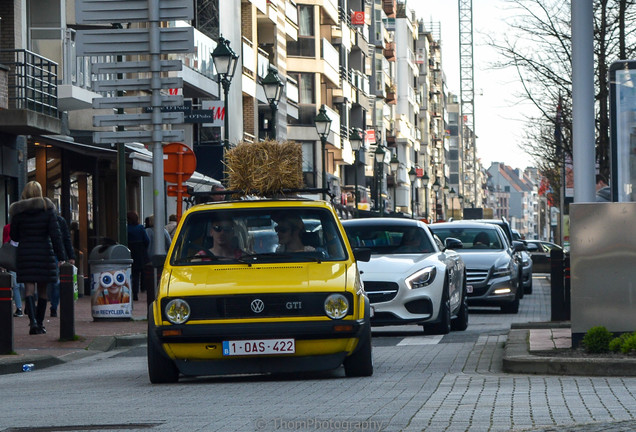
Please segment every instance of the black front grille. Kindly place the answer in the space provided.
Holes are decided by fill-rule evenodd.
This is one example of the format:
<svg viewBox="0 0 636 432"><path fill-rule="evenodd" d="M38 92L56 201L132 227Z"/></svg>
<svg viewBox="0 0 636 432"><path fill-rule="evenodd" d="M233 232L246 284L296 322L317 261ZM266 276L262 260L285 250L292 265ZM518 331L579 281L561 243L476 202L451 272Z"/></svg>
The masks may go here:
<svg viewBox="0 0 636 432"><path fill-rule="evenodd" d="M376 303L386 302L391 300L396 297L399 287L398 283L390 282L382 282L364 281L364 289L369 299L371 304Z"/></svg>
<svg viewBox="0 0 636 432"><path fill-rule="evenodd" d="M433 313L433 309L432 302L428 299L420 299L409 302L407 302L404 306L409 313L421 315L430 315Z"/></svg>
<svg viewBox="0 0 636 432"><path fill-rule="evenodd" d="M216 296L200 296L182 297L189 303L191 310L190 320L233 319L279 317L320 316L325 316L324 302L331 293L298 293L278 294L259 294ZM342 293L349 300L349 309L347 315L353 314L353 294L348 293ZM166 304L173 298L163 298L161 304L164 312ZM262 311L256 312L258 306L262 304Z"/></svg>

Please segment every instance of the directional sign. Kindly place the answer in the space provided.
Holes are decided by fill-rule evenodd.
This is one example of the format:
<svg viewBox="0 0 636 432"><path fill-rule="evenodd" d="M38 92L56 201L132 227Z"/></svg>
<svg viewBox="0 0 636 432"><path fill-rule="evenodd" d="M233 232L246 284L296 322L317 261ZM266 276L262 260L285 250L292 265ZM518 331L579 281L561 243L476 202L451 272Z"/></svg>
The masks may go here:
<svg viewBox="0 0 636 432"><path fill-rule="evenodd" d="M143 124L152 124L152 113L133 113L131 114L122 114L94 116L93 119L93 126L98 127L125 126L135 126ZM162 123L167 124L184 124L184 116L183 112L163 112L161 119Z"/></svg>
<svg viewBox="0 0 636 432"><path fill-rule="evenodd" d="M76 50L77 56L121 55L146 54L150 52L150 34L148 28L133 28L131 29L117 29L81 30L76 33ZM171 27L169 28L160 28L160 54L174 53L195 52L193 27Z"/></svg>
<svg viewBox="0 0 636 432"><path fill-rule="evenodd" d="M151 89L151 78L139 78L137 79L124 79L98 80L93 82L93 90L97 92L126 91L147 90ZM162 77L160 81L161 88L171 89L183 87L183 78L179 77Z"/></svg>
<svg viewBox="0 0 636 432"><path fill-rule="evenodd" d="M117 131L93 132L93 138L94 142L100 144L134 142L149 142L154 141L153 136L153 131L149 130L142 130L138 131ZM174 141L184 141L184 131L179 129L180 130L161 130L161 142Z"/></svg>
<svg viewBox="0 0 636 432"><path fill-rule="evenodd" d="M121 22L132 22L149 21L148 4L148 0L76 0L76 20L78 24L114 23ZM159 21L192 20L194 15L193 6L193 1L159 0Z"/></svg>
<svg viewBox="0 0 636 432"><path fill-rule="evenodd" d="M151 68L150 61L128 61L124 62L100 63L92 63L91 72L96 75L103 74L119 74L151 72ZM184 63L180 60L161 60L160 67L162 72L171 71L181 71Z"/></svg>
<svg viewBox="0 0 636 432"><path fill-rule="evenodd" d="M105 98L94 98L92 104L94 109L113 108L130 108L146 106L152 106L152 95L144 95L142 96L129 96ZM162 106L179 106L183 105L183 95L162 95L161 98Z"/></svg>

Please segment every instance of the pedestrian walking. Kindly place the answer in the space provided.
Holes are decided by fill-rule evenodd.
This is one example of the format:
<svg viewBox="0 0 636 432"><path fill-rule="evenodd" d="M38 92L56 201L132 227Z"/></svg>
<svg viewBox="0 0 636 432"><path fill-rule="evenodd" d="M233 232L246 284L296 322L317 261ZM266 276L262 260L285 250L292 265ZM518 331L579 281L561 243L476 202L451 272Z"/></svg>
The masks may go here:
<svg viewBox="0 0 636 432"><path fill-rule="evenodd" d="M141 286L141 278L145 265L148 261L147 249L149 245L150 241L143 226L139 222L139 215L134 211L127 212L127 224L128 247L131 253L131 257L133 261L131 271L131 281L134 301L138 300L138 296Z"/></svg>
<svg viewBox="0 0 636 432"><path fill-rule="evenodd" d="M9 207L10 225L10 236L12 240L18 242L17 255L17 282L25 284L27 312L30 320L30 329L29 334L41 334L46 333L43 321L47 306L47 294L46 287L48 283L56 283L58 276L58 262L66 262L66 256L57 220L55 206L49 198L43 197L41 185L36 181L31 181L26 184L21 196L21 200L14 203ZM36 287L38 296L37 307L35 301Z"/></svg>
<svg viewBox="0 0 636 432"><path fill-rule="evenodd" d="M176 230L177 225L177 219L176 214L172 214L169 216L169 220L168 224L166 224L165 228L169 235L171 240L174 236L174 234Z"/></svg>
<svg viewBox="0 0 636 432"><path fill-rule="evenodd" d="M65 220L61 215L57 214L56 218L58 223L68 263L75 265L75 255L68 226ZM60 290L59 271L58 273L58 280L54 283L49 285L47 288L51 306L50 309L50 317L57 317L57 309L60 299Z"/></svg>
<svg viewBox="0 0 636 432"><path fill-rule="evenodd" d="M16 275L15 271L8 271L11 276L11 283L13 292L13 296L16 309L13 315L15 317L20 317L24 316L22 302L22 293L24 290L24 284L16 282ZM10 224L6 224L3 229L3 243L12 242L10 235ZM17 246L17 243L13 242L14 246Z"/></svg>

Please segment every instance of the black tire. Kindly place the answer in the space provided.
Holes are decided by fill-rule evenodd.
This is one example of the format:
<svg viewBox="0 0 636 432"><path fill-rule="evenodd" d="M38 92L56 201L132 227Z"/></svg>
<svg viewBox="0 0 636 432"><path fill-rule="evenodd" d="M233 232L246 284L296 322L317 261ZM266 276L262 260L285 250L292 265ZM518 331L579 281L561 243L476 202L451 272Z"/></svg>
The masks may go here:
<svg viewBox="0 0 636 432"><path fill-rule="evenodd" d="M367 331L361 337L355 352L348 357L346 357L343 363L345 370L345 375L348 377L363 377L372 376L374 369L372 351L371 328L369 324Z"/></svg>
<svg viewBox="0 0 636 432"><path fill-rule="evenodd" d="M525 287L524 292L526 294L532 294L533 292L533 279L531 275L530 279L530 283L529 286Z"/></svg>
<svg viewBox="0 0 636 432"><path fill-rule="evenodd" d="M147 353L148 369L149 379L152 384L170 383L174 383L178 382L179 372L174 362L166 356L155 337L152 336L152 323L154 320L152 316L152 312L149 312L148 330Z"/></svg>
<svg viewBox="0 0 636 432"><path fill-rule="evenodd" d="M517 294L514 301L500 306L503 313L508 313L517 314L519 310L520 300L519 301L519 296Z"/></svg>
<svg viewBox="0 0 636 432"><path fill-rule="evenodd" d="M456 318L451 321L451 331L464 331L468 328L469 316L467 300L466 289L466 279L464 275L462 291L462 298L460 307Z"/></svg>
<svg viewBox="0 0 636 432"><path fill-rule="evenodd" d="M424 329L425 333L429 334L440 335L444 335L450 333L451 329L451 319L450 300L448 292L448 280L446 280L444 284L444 290L440 306L440 310L438 315L439 321L434 324L425 324Z"/></svg>
<svg viewBox="0 0 636 432"><path fill-rule="evenodd" d="M518 276L518 287L517 291L518 295L518 298L521 299L525 296L524 295L525 290L523 284L523 275L522 270L520 270Z"/></svg>

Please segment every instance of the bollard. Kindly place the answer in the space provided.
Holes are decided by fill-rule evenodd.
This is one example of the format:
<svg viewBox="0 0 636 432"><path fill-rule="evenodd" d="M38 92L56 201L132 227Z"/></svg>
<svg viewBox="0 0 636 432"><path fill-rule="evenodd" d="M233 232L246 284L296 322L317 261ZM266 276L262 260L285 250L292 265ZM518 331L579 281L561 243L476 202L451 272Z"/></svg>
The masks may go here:
<svg viewBox="0 0 636 432"><path fill-rule="evenodd" d="M570 272L570 255L568 251L564 257L564 312L564 319L570 322L571 318L571 294L570 289L571 285Z"/></svg>
<svg viewBox="0 0 636 432"><path fill-rule="evenodd" d="M551 321L562 321L566 320L564 311L565 309L564 288L563 251L555 248L551 250L550 254L551 270Z"/></svg>
<svg viewBox="0 0 636 432"><path fill-rule="evenodd" d="M65 263L60 266L60 340L74 340L75 336L75 328L74 324L75 320L74 313L74 298L73 275L73 265Z"/></svg>
<svg viewBox="0 0 636 432"><path fill-rule="evenodd" d="M3 270L0 274L0 354L13 354L13 327L12 304L12 293L11 274Z"/></svg>

